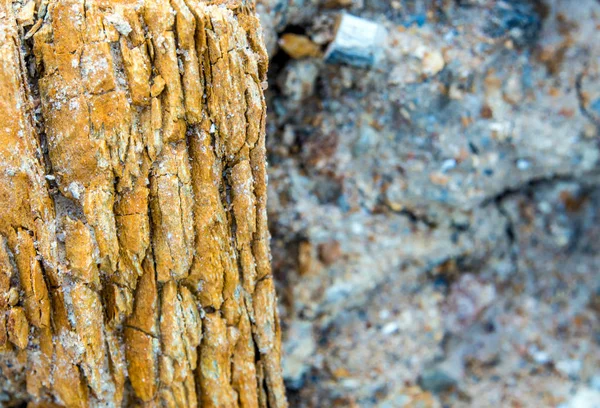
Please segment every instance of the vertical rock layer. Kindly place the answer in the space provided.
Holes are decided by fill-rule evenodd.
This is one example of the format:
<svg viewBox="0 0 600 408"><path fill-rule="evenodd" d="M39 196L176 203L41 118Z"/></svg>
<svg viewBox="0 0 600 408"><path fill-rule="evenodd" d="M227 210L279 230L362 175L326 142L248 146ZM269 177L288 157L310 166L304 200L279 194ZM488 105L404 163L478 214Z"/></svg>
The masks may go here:
<svg viewBox="0 0 600 408"><path fill-rule="evenodd" d="M266 220L265 107L262 89L268 61L251 1L144 0L50 0L21 5L5 0L0 3L0 91L0 290L0 391L4 399L40 406L49 403L70 407L102 406L279 407L287 406L280 368L280 335L271 270ZM16 18L29 12L34 19Z"/></svg>

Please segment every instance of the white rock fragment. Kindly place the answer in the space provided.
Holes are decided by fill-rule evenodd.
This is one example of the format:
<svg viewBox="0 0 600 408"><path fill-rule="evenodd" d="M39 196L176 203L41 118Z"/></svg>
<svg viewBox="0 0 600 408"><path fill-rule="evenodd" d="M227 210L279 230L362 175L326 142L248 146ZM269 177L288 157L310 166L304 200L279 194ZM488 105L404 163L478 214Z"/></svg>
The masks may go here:
<svg viewBox="0 0 600 408"><path fill-rule="evenodd" d="M571 400L566 405L566 407L571 408L596 408L600 407L600 392L594 390L587 387L580 387Z"/></svg>
<svg viewBox="0 0 600 408"><path fill-rule="evenodd" d="M446 172L450 170L455 168L457 164L457 161L454 159L447 159L442 163L441 170L442 172Z"/></svg>
<svg viewBox="0 0 600 408"><path fill-rule="evenodd" d="M36 2L31 0L20 9L16 17L17 23L21 26L28 26L34 24L35 4Z"/></svg>
<svg viewBox="0 0 600 408"><path fill-rule="evenodd" d="M391 316L391 314L389 310L387 309L382 309L379 313L379 318L385 320L389 319Z"/></svg>
<svg viewBox="0 0 600 408"><path fill-rule="evenodd" d="M341 14L336 25L336 34L334 39L328 47L324 58L326 62L335 64L344 63L358 67L369 67L374 65L379 62L383 54L383 47L388 32L380 25L374 22L347 14Z"/></svg>
<svg viewBox="0 0 600 408"><path fill-rule="evenodd" d="M293 384L301 384L302 378L311 366L311 359L316 350L316 345L312 331L312 326L309 322L299 321L294 321L288 329L289 340L285 345L284 353L285 357L283 361L283 372L284 378Z"/></svg>
<svg viewBox="0 0 600 408"><path fill-rule="evenodd" d="M445 64L444 58L440 51L435 50L430 52L425 52L422 60L423 68L423 73L429 76L433 76L440 72L444 68Z"/></svg>
<svg viewBox="0 0 600 408"><path fill-rule="evenodd" d="M531 167L531 163L527 160L523 159L518 159L516 165L517 163L517 168L522 171L524 171L530 168Z"/></svg>
<svg viewBox="0 0 600 408"><path fill-rule="evenodd" d="M341 380L341 383L344 388L349 389L355 389L359 388L361 384L360 380L353 378L348 378Z"/></svg>
<svg viewBox="0 0 600 408"><path fill-rule="evenodd" d="M545 351L544 350L540 350L536 347L535 346L531 346L528 351L531 357L537 364L542 364L540 365L546 364L552 360L551 356Z"/></svg>
<svg viewBox="0 0 600 408"><path fill-rule="evenodd" d="M569 377L578 377L579 374L582 368L582 364L581 360L569 359L558 361L555 365L556 369L560 372Z"/></svg>
<svg viewBox="0 0 600 408"><path fill-rule="evenodd" d="M110 14L105 17L105 22L114 26L114 27L122 36L127 36L131 33L132 29L130 25L124 18L124 17L118 14Z"/></svg>
<svg viewBox="0 0 600 408"><path fill-rule="evenodd" d="M392 322L385 324L381 330L382 334L386 335L390 335L397 332L399 329L399 325L395 322Z"/></svg>
<svg viewBox="0 0 600 408"><path fill-rule="evenodd" d="M75 182L71 182L68 187L68 191L70 192L74 199L78 200L80 199L84 189L79 183Z"/></svg>

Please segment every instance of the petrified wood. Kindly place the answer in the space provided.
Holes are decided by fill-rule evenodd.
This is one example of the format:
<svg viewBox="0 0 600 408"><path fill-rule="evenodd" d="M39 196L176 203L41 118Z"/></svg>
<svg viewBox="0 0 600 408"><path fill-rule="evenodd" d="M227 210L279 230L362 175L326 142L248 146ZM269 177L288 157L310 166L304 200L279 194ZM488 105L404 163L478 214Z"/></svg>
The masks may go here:
<svg viewBox="0 0 600 408"><path fill-rule="evenodd" d="M17 2L0 0L0 395L5 405L86 407L90 406L279 407L287 406L280 366L280 333L270 261L266 216L265 103L262 90L268 62L252 1L132 0L42 0Z"/></svg>

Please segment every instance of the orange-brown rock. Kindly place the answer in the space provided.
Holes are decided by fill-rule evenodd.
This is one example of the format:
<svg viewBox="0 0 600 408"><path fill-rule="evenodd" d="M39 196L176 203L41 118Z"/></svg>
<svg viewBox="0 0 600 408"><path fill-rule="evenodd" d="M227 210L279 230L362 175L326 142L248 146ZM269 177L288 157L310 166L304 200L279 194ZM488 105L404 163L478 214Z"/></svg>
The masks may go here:
<svg viewBox="0 0 600 408"><path fill-rule="evenodd" d="M0 378L2 398L14 405L80 407L106 406L239 407L287 407L280 365L280 332L270 265L266 218L265 105L262 89L268 63L252 1L235 0L28 0L18 1L0 0L0 12L0 174Z"/></svg>

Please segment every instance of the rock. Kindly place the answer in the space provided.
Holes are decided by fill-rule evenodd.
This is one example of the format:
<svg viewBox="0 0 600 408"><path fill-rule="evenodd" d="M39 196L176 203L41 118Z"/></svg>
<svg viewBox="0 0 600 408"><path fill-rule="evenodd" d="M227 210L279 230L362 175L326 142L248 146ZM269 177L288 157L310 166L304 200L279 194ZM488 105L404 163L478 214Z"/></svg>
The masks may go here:
<svg viewBox="0 0 600 408"><path fill-rule="evenodd" d="M538 36L542 25L542 20L534 3L524 0L512 0L506 1L496 2L486 30L487 34L494 38L501 37L507 35L519 46L523 46L533 43Z"/></svg>
<svg viewBox="0 0 600 408"><path fill-rule="evenodd" d="M149 403L168 406L234 406L238 405L288 407L281 368L280 328L270 262L266 201L265 99L262 90L268 62L253 7L241 0L227 1L227 7L181 1L134 3L48 0L30 1L22 16L24 25L31 21L33 5L39 5L37 24L41 24L32 41L26 43L16 17L17 2L0 2L0 91L5 96L0 103L0 325L0 406L20 406L31 401L37 406L112 407ZM220 199L219 185L228 185L227 202ZM48 144L40 145L40 135L47 135Z"/></svg>
<svg viewBox="0 0 600 408"><path fill-rule="evenodd" d="M316 345L313 336L311 323L304 321L294 321L287 331L287 339L284 349L284 355L282 363L283 371L283 375L290 388L297 389L302 387L303 377L310 367L309 361L316 349Z"/></svg>
<svg viewBox="0 0 600 408"><path fill-rule="evenodd" d="M551 357L546 351L537 349L537 347L529 347L531 348L527 351L535 363L542 365L546 364L552 361Z"/></svg>
<svg viewBox="0 0 600 408"><path fill-rule="evenodd" d="M587 387L581 387L572 398L569 402L565 404L565 408L596 408L600 407L600 392L596 390L591 389Z"/></svg>
<svg viewBox="0 0 600 408"><path fill-rule="evenodd" d="M392 181L387 187L385 191L385 204L392 210L397 212L402 211L404 207L406 184L402 178L398 178Z"/></svg>
<svg viewBox="0 0 600 408"><path fill-rule="evenodd" d="M313 95L315 88L315 84L319 71L316 63L312 60L297 60L287 65L279 78L279 82L283 93L292 105L305 99Z"/></svg>
<svg viewBox="0 0 600 408"><path fill-rule="evenodd" d="M21 26L28 26L33 24L34 22L35 5L36 1L31 0L20 9L16 17L17 23Z"/></svg>
<svg viewBox="0 0 600 408"><path fill-rule="evenodd" d="M399 328L399 327L398 323L394 322L389 322L382 327L381 332L385 335L390 335L395 333L398 332Z"/></svg>
<svg viewBox="0 0 600 408"><path fill-rule="evenodd" d="M159 75L158 75L154 78L154 82L150 89L150 93L152 97L156 97L161 94L164 89L166 84L164 79Z"/></svg>
<svg viewBox="0 0 600 408"><path fill-rule="evenodd" d="M322 45L328 44L334 40L335 36L335 27L336 19L329 14L322 14L317 16L312 23L312 26L307 30L307 34L310 36L311 40L317 44Z"/></svg>
<svg viewBox="0 0 600 408"><path fill-rule="evenodd" d="M419 378L418 383L423 389L434 393L438 393L449 390L451 388L457 385L457 379L447 370L446 370L440 365L424 371Z"/></svg>
<svg viewBox="0 0 600 408"><path fill-rule="evenodd" d="M128 22L126 21L124 17L118 14L110 14L105 17L105 22L115 27L115 28L120 34L124 36L128 36L131 32L132 28Z"/></svg>
<svg viewBox="0 0 600 408"><path fill-rule="evenodd" d="M326 8L341 8L348 7L352 6L353 2L353 0L324 0L324 2L323 6Z"/></svg>
<svg viewBox="0 0 600 408"><path fill-rule="evenodd" d="M566 360L562 360L557 362L555 366L558 371L567 376L573 378L577 378L582 368L582 363L580 360L568 359Z"/></svg>
<svg viewBox="0 0 600 408"><path fill-rule="evenodd" d="M301 59L311 57L320 57L322 54L320 47L309 38L303 35L288 33L282 35L278 42L279 46L291 57L295 59Z"/></svg>
<svg viewBox="0 0 600 408"><path fill-rule="evenodd" d="M465 369L464 360L468 353L467 347L460 344L453 344L451 340L450 349L447 353L445 359L429 366L424 369L418 379L418 384L425 390L434 393L441 393L455 387L459 387L462 380L465 374Z"/></svg>
<svg viewBox="0 0 600 408"><path fill-rule="evenodd" d="M354 156L358 157L366 154L374 149L380 137L379 133L371 126L363 122L360 127L360 133L359 137L355 142L352 149Z"/></svg>
<svg viewBox="0 0 600 408"><path fill-rule="evenodd" d="M308 241L303 241L299 243L298 256L298 271L301 276L310 275L314 270L315 263L313 253L314 252L312 244Z"/></svg>
<svg viewBox="0 0 600 408"><path fill-rule="evenodd" d="M387 34L386 30L379 24L365 19L353 16L349 14L341 14L337 23L337 29L334 41L328 46L325 56L325 61L329 63L336 64L344 63L358 67L369 67L377 64L383 54L383 47Z"/></svg>
<svg viewBox="0 0 600 408"><path fill-rule="evenodd" d="M450 180L450 178L444 174L440 172L434 172L430 174L429 178L432 183L436 185L443 186L445 186Z"/></svg>
<svg viewBox="0 0 600 408"><path fill-rule="evenodd" d="M337 261L343 255L339 241L331 241L319 244L318 249L319 257L322 262L326 265L330 265Z"/></svg>
<svg viewBox="0 0 600 408"><path fill-rule="evenodd" d="M422 61L423 67L423 73L429 76L433 76L440 72L444 68L445 64L444 58L440 51L433 51L431 52L426 52L424 56Z"/></svg>
<svg viewBox="0 0 600 408"><path fill-rule="evenodd" d="M275 11L275 5L268 0L259 0L256 4L256 9L261 21L262 31L262 35L264 39L266 48L269 55L271 57L276 53L278 36L277 29L277 20L280 15L281 14ZM285 8L285 4L281 5L277 5L281 8Z"/></svg>

